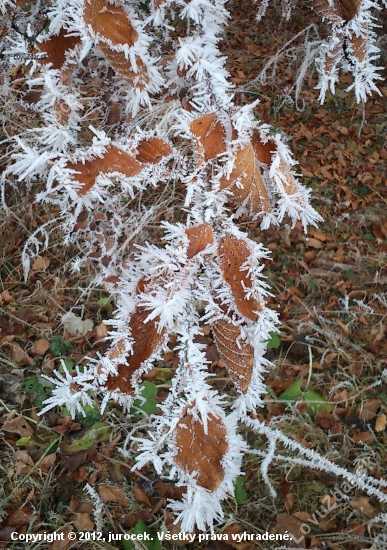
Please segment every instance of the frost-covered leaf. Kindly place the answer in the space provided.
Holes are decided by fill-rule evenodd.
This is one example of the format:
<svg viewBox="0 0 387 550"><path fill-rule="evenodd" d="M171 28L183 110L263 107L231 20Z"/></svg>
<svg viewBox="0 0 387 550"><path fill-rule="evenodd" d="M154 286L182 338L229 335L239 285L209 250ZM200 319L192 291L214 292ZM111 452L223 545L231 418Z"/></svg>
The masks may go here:
<svg viewBox="0 0 387 550"><path fill-rule="evenodd" d="M151 138L142 140L137 147L137 151L136 160L142 163L150 163L155 164L159 162L163 157L172 154L172 149L168 143L161 139L156 137Z"/></svg>
<svg viewBox="0 0 387 550"><path fill-rule="evenodd" d="M35 54L39 52L47 54L43 57L39 58L39 62L45 64L51 63L53 69L61 69L65 62L67 52L75 48L81 41L79 37L75 36L68 36L67 32L62 28L58 35L52 35L49 39L37 44L37 45L33 52Z"/></svg>
<svg viewBox="0 0 387 550"><path fill-rule="evenodd" d="M66 167L78 173L73 175L73 179L81 183L82 187L77 192L81 196L85 195L93 186L98 175L114 172L118 172L128 177L136 176L141 171L142 167L129 153L114 146L109 146L102 157L97 157L92 160L83 162L79 161L74 163L70 161Z"/></svg>
<svg viewBox="0 0 387 550"><path fill-rule="evenodd" d="M228 444L226 440L227 432L223 423L219 418L212 414L208 414L208 425L206 431L201 420L193 412L192 407L187 407L179 421L175 429L173 434L176 451L173 457L175 464L184 471L192 475L196 475L196 484L211 491L215 491L219 486L223 480L225 473L222 466L222 460L228 449Z"/></svg>
<svg viewBox="0 0 387 550"><path fill-rule="evenodd" d="M131 86L135 86L141 89L146 85L149 79L143 61L138 57L135 58L135 64L127 55L123 46L132 46L138 41L138 33L132 24L123 8L121 6L108 3L106 0L94 0L91 2L85 2L84 17L86 24L90 25L92 29L97 36L99 41L99 45L101 49L113 68L122 76L126 79Z"/></svg>
<svg viewBox="0 0 387 550"><path fill-rule="evenodd" d="M229 178L223 178L221 181L221 189L231 189L234 203L238 204L246 203L254 213L270 212L271 208L269 197L261 176L260 170L257 157L255 153L255 149L252 143L248 143L236 152L235 157L234 167Z"/></svg>
<svg viewBox="0 0 387 550"><path fill-rule="evenodd" d="M250 385L253 372L254 358L254 351L251 345L241 337L240 328L229 321L222 319L212 324L212 329L216 345L223 360L228 373L232 381L241 393L245 394L248 390Z"/></svg>
<svg viewBox="0 0 387 550"><path fill-rule="evenodd" d="M230 235L219 240L218 253L221 260L220 266L225 280L231 288L235 305L240 313L253 321L257 319L257 311L262 310L259 303L253 296L248 296L248 292L252 290L252 279L246 264L251 256L251 251L245 241Z"/></svg>
<svg viewBox="0 0 387 550"><path fill-rule="evenodd" d="M214 239L212 230L211 226L207 223L195 227L187 228L185 231L188 237L189 241L189 245L187 251L187 257L190 259L196 255L204 250L208 246L213 243Z"/></svg>
<svg viewBox="0 0 387 550"><path fill-rule="evenodd" d="M203 155L205 160L209 160L213 159L218 155L225 152L225 133L222 125L213 112L202 116L194 120L190 124L190 129L193 135L198 138L199 148L199 156Z"/></svg>

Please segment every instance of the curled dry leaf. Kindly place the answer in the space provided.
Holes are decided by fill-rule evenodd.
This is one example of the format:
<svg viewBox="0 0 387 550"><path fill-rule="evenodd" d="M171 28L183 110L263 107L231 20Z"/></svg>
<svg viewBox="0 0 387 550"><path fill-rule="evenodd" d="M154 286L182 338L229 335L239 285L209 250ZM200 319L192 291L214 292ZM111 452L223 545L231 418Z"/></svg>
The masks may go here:
<svg viewBox="0 0 387 550"><path fill-rule="evenodd" d="M101 173L105 173L118 172L128 177L132 177L138 174L141 170L141 165L128 153L115 146L109 146L102 158L96 157L95 159L83 162L79 161L75 163L69 162L66 167L79 173L72 175L73 179L82 184L82 186L78 191L79 196L85 195L93 186L97 177Z"/></svg>
<svg viewBox="0 0 387 550"><path fill-rule="evenodd" d="M245 341L241 339L240 328L225 320L221 319L212 325L212 329L216 345L231 379L234 384L244 395L248 390L251 380L253 370L254 358L254 351L251 345Z"/></svg>
<svg viewBox="0 0 387 550"><path fill-rule="evenodd" d="M29 437L33 435L34 431L32 427L28 423L26 419L21 415L13 417L14 412L5 416L5 421L2 428L5 432L15 433L23 437Z"/></svg>
<svg viewBox="0 0 387 550"><path fill-rule="evenodd" d="M207 223L195 227L189 228L185 230L189 240L189 245L187 251L187 256L189 260L196 255L201 252L209 245L213 243L214 239L212 230L211 226Z"/></svg>
<svg viewBox="0 0 387 550"><path fill-rule="evenodd" d="M223 126L213 113L209 113L194 120L190 123L190 129L193 135L198 138L199 146L199 155L204 157L205 161L213 159L218 155L226 151L224 132Z"/></svg>
<svg viewBox="0 0 387 550"><path fill-rule="evenodd" d="M208 422L208 433L205 433L203 424L198 418L193 416L192 406L186 408L175 429L173 434L176 452L173 458L176 465L182 470L192 475L196 474L196 484L211 491L215 491L224 479L224 471L221 462L228 450L228 444L226 440L227 431L222 421L213 414L209 414L207 418Z"/></svg>
<svg viewBox="0 0 387 550"><path fill-rule="evenodd" d="M253 321L257 320L257 313L262 309L259 303L254 297L247 297L246 292L252 288L252 280L247 270L241 271L242 266L250 259L251 252L246 242L233 236L228 235L219 241L218 252L221 259L220 266L225 280L229 285L233 295L235 306L242 315Z"/></svg>

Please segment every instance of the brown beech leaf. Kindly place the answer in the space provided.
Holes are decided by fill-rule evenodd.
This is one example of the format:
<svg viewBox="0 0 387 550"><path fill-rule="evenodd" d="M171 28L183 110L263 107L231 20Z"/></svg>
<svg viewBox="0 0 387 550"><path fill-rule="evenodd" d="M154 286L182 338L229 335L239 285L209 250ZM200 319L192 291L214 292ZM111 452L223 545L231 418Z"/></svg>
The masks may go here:
<svg viewBox="0 0 387 550"><path fill-rule="evenodd" d="M128 395L134 395L134 389L132 383L132 377L135 371L139 369L143 362L149 358L159 347L162 344L166 330L164 328L158 333L156 322L154 319L144 323L151 311L142 307L138 306L133 313L130 322L130 326L131 334L134 339L132 354L126 357L126 364L120 364L118 367L118 376L109 375L107 379L106 386L109 391L113 391L118 390ZM139 281L136 291L138 295L143 291L151 289L153 285L157 284L157 280L151 279L149 280L144 277ZM109 351L108 356L112 360L123 354L125 347L124 342L120 341L116 346Z"/></svg>
<svg viewBox="0 0 387 550"><path fill-rule="evenodd" d="M380 432L384 430L386 428L387 424L387 415L383 413L384 414L380 414L376 420L375 425L375 430L376 432Z"/></svg>
<svg viewBox="0 0 387 550"><path fill-rule="evenodd" d="M189 240L189 245L187 251L187 257L190 259L200 252L201 252L209 245L213 243L214 239L212 230L211 226L207 223L195 227L189 228L185 230Z"/></svg>
<svg viewBox="0 0 387 550"><path fill-rule="evenodd" d="M145 320L152 311L139 307L133 312L130 323L131 333L134 339L133 350L133 354L126 357L127 364L122 364L118 366L118 375L115 376L109 375L106 384L107 389L110 391L118 390L125 394L130 395L134 395L134 389L132 383L132 377L135 371L139 369L142 363L152 355L162 343L165 335L165 329L158 332L155 320L152 320L145 323ZM108 353L108 358L113 359L122 353L123 345L122 341L120 350L120 343Z"/></svg>
<svg viewBox="0 0 387 550"><path fill-rule="evenodd" d="M212 329L216 345L231 379L235 386L244 394L247 392L251 381L254 361L254 351L251 345L240 338L240 328L225 320L221 319L212 325Z"/></svg>
<svg viewBox="0 0 387 550"><path fill-rule="evenodd" d="M245 289L252 288L252 281L247 270L241 271L242 265L247 261L251 254L249 247L245 241L230 235L228 235L219 241L218 252L221 259L220 266L225 280L230 286L233 296L235 305L240 313L249 319L254 321L258 318L256 311L260 311L261 307L257 300L251 297L247 299Z"/></svg>
<svg viewBox="0 0 387 550"><path fill-rule="evenodd" d="M337 2L333 2L333 7L329 1L330 0L307 0L310 8L314 10L317 14L326 19L331 23L342 23L341 18L336 7Z"/></svg>
<svg viewBox="0 0 387 550"><path fill-rule="evenodd" d="M358 432L352 436L352 440L357 444L370 444L375 443L375 439L373 435L369 432Z"/></svg>
<svg viewBox="0 0 387 550"><path fill-rule="evenodd" d="M75 36L68 36L62 27L58 35L54 35L44 42L37 44L37 42L32 54L36 54L40 52L47 55L43 58L38 61L44 64L52 63L54 69L61 69L65 61L67 52L75 48L76 45L81 43L80 38Z"/></svg>
<svg viewBox="0 0 387 550"><path fill-rule="evenodd" d="M380 399L367 399L362 405L361 411L360 411L359 415L359 419L366 421L370 420L376 416L376 413L380 406L381 406L382 402Z"/></svg>
<svg viewBox="0 0 387 550"><path fill-rule="evenodd" d="M40 339L36 341L35 341L30 351L33 354L40 355L44 355L49 348L50 345L48 340L46 339Z"/></svg>
<svg viewBox="0 0 387 550"><path fill-rule="evenodd" d="M266 212L270 212L271 208L269 198L261 176L259 165L254 146L250 142L236 152L234 167L229 179L223 178L220 183L221 189L231 188L234 203L240 204L246 202L250 207L252 211L257 213Z"/></svg>
<svg viewBox="0 0 387 550"><path fill-rule="evenodd" d="M136 484L133 489L133 494L135 499L139 502L141 502L148 505L149 507L151 504L149 498L145 491L138 485Z"/></svg>
<svg viewBox="0 0 387 550"><path fill-rule="evenodd" d="M301 529L303 522L298 518L293 515L281 514L277 515L276 531L281 534L285 534L287 532L296 539L298 547L302 548L306 548L305 537Z"/></svg>
<svg viewBox="0 0 387 550"><path fill-rule="evenodd" d="M106 41L110 41L113 45L126 44L133 46L138 39L138 33L133 27L122 7L108 3L106 0L94 0L85 2L84 15L85 22L91 26L94 32L99 34L101 39Z"/></svg>
<svg viewBox="0 0 387 550"><path fill-rule="evenodd" d="M252 144L257 158L259 162L263 163L270 167L272 160L272 153L276 151L277 147L275 143L269 140L265 143L263 143L260 137L258 132L254 132L252 139Z"/></svg>
<svg viewBox="0 0 387 550"><path fill-rule="evenodd" d="M91 514L78 512L74 514L74 523L78 530L79 531L93 531L94 529L94 523L90 515Z"/></svg>
<svg viewBox="0 0 387 550"><path fill-rule="evenodd" d="M24 366L29 366L33 364L34 362L30 356L17 344L13 342L12 341L9 345L9 352L12 359L18 363L19 363Z"/></svg>
<svg viewBox="0 0 387 550"><path fill-rule="evenodd" d="M102 158L98 157L92 160L83 162L79 161L75 163L69 162L66 167L80 173L72 175L73 179L81 183L82 187L77 191L80 196L85 195L93 186L98 175L102 173L118 172L123 174L128 177L136 176L141 170L141 165L128 153L115 146L109 146L106 152Z"/></svg>
<svg viewBox="0 0 387 550"><path fill-rule="evenodd" d="M217 120L214 113L210 113L193 120L190 124L190 129L193 135L197 137L200 145L199 152L200 156L204 156L205 161L206 160L214 159L218 155L226 151L224 132L223 127L219 120Z"/></svg>
<svg viewBox="0 0 387 550"><path fill-rule="evenodd" d="M111 49L111 43L114 46L126 45L133 46L138 39L138 34L131 23L126 13L122 7L117 5L113 5L104 0L94 0L90 2L85 2L84 17L86 23L90 25L94 32L98 34L99 42L99 46L113 68L122 76L127 80L130 85L143 89L149 79L144 64L138 56L136 59L136 67L133 66L130 60L126 58L124 51L119 51Z"/></svg>
<svg viewBox="0 0 387 550"><path fill-rule="evenodd" d="M32 268L35 271L46 271L50 264L50 259L48 258L41 257L37 257L34 261Z"/></svg>
<svg viewBox="0 0 387 550"><path fill-rule="evenodd" d="M129 498L125 494L124 489L117 487L109 487L105 485L101 485L99 488L99 493L101 497L104 502L110 502L119 503L123 505L129 505Z"/></svg>
<svg viewBox="0 0 387 550"><path fill-rule="evenodd" d="M351 503L354 509L362 515L368 518L372 518L376 516L377 512L375 508L371 505L368 498L364 497L356 497L358 498L352 500Z"/></svg>
<svg viewBox="0 0 387 550"><path fill-rule="evenodd" d="M150 163L155 164L159 162L163 157L172 154L172 149L168 143L161 139L156 137L151 138L142 140L138 145L137 149L137 153L136 160L142 163Z"/></svg>
<svg viewBox="0 0 387 550"><path fill-rule="evenodd" d="M348 41L352 47L354 58L355 56L360 64L364 59L368 50L368 44L369 40L367 36L359 36L353 35Z"/></svg>
<svg viewBox="0 0 387 550"><path fill-rule="evenodd" d="M347 22L351 21L357 14L359 10L362 0L336 0L337 7L340 14L343 19Z"/></svg>
<svg viewBox="0 0 387 550"><path fill-rule="evenodd" d="M26 419L21 415L13 417L13 413L6 415L6 419L3 425L2 429L7 432L15 433L23 437L29 437L33 435L34 431L32 427L28 423Z"/></svg>
<svg viewBox="0 0 387 550"><path fill-rule="evenodd" d="M221 483L224 477L224 471L221 463L224 456L228 450L228 444L226 440L227 432L222 421L213 414L208 414L208 434L205 433L203 425L199 419L194 417L192 413L193 406L188 406L180 419L178 424L175 429L173 434L176 452L173 458L176 465L183 470L191 474L197 473L196 480L198 485L211 491L215 491Z"/></svg>

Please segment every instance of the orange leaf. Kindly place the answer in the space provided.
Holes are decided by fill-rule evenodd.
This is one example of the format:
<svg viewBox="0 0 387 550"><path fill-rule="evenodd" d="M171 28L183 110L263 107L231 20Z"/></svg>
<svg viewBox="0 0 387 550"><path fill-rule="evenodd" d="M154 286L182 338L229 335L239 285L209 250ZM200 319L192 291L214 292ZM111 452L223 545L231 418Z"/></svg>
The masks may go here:
<svg viewBox="0 0 387 550"><path fill-rule="evenodd" d="M61 69L66 59L66 52L75 48L75 46L81 42L80 38L75 36L67 36L63 27L58 35L54 35L44 42L37 44L37 48L34 48L33 53L36 54L39 52L46 53L46 56L38 61L44 64L52 63L54 69Z"/></svg>
<svg viewBox="0 0 387 550"><path fill-rule="evenodd" d="M123 505L129 504L129 498L125 494L124 489L117 487L109 487L105 485L101 485L99 488L99 493L101 497L104 502L110 502L119 503Z"/></svg>
<svg viewBox="0 0 387 550"><path fill-rule="evenodd" d="M97 33L100 41L99 46L113 68L120 74L133 86L143 89L149 80L147 75L145 66L140 58L136 57L136 70L132 65L130 60L126 58L124 51L119 51L111 49L111 43L114 46L126 45L133 46L138 39L138 34L130 22L126 13L122 7L111 4L104 0L94 0L91 2L85 2L84 17L86 23L90 25L95 33Z"/></svg>
<svg viewBox="0 0 387 550"><path fill-rule="evenodd" d="M134 388L132 384L132 376L141 366L143 362L149 358L157 349L162 344L165 333L165 328L159 334L154 320L145 323L145 320L152 311L138 307L133 313L130 322L131 333L134 339L133 350L132 355L128 355L126 358L128 364L120 364L118 367L118 375L109 375L106 382L106 386L109 391L114 391L118 390L125 394L130 395L134 395ZM113 359L122 353L123 347L123 341L109 352L108 357Z"/></svg>
<svg viewBox="0 0 387 550"><path fill-rule="evenodd" d="M208 434L205 433L203 425L200 420L192 415L193 406L186 408L179 422L174 431L174 440L176 452L173 458L176 465L183 470L191 474L197 473L196 480L198 485L211 491L215 491L221 483L224 477L224 471L221 463L224 456L228 450L228 444L226 440L227 432L222 421L213 414L209 414L207 418L208 422Z"/></svg>
<svg viewBox="0 0 387 550"><path fill-rule="evenodd" d="M138 38L138 34L131 24L125 11L119 6L111 4L104 0L93 0L89 2L85 2L84 15L85 22L91 26L94 32L99 34L102 40L111 41L113 45L128 44L130 47L134 45Z"/></svg>
<svg viewBox="0 0 387 550"><path fill-rule="evenodd" d="M342 18L347 22L351 21L357 14L359 10L362 0L337 0L338 9Z"/></svg>
<svg viewBox="0 0 387 550"><path fill-rule="evenodd" d="M211 227L208 223L205 223L195 227L189 228L185 230L189 240L189 245L187 251L187 257L190 259L197 254L201 252L209 245L213 243L213 233Z"/></svg>
<svg viewBox="0 0 387 550"><path fill-rule="evenodd" d="M131 334L134 339L132 354L126 357L127 364L120 364L118 367L118 376L109 375L107 379L106 386L109 391L113 391L118 390L125 394L130 395L134 395L134 388L132 384L132 376L151 355L162 345L166 331L165 328L158 332L155 320L151 320L145 323L145 320L152 311L138 306L131 316L130 325ZM120 341L117 346L109 351L108 357L113 360L122 355L124 348L124 342ZM137 294L141 293L147 288L149 284L144 276L139 282L136 290ZM154 284L156 280L151 280L150 285Z"/></svg>
<svg viewBox="0 0 387 550"><path fill-rule="evenodd" d="M220 122L216 118L214 113L210 113L202 116L194 120L190 123L190 130L198 139L201 146L201 154L204 154L204 160L214 159L218 155L226 150L224 135L224 130Z"/></svg>
<svg viewBox="0 0 387 550"><path fill-rule="evenodd" d="M139 144L137 149L138 151L136 158L139 162L146 163L151 163L155 164L159 162L163 157L168 155L172 153L172 150L168 143L157 137L153 137L151 138L142 140Z"/></svg>
<svg viewBox="0 0 387 550"><path fill-rule="evenodd" d="M221 180L221 189L231 188L234 199L236 203L240 204L246 201L250 206L253 212L259 213L264 212L268 212L271 210L269 198L261 176L258 162L253 145L249 143L236 152L234 167L229 179L225 178Z"/></svg>
<svg viewBox="0 0 387 550"><path fill-rule="evenodd" d="M50 344L49 344L48 340L43 338L36 341L34 343L30 351L32 354L43 355L44 355L49 348Z"/></svg>
<svg viewBox="0 0 387 550"><path fill-rule="evenodd" d="M145 503L146 504L150 506L150 501L148 496L144 490L138 485L135 485L133 489L134 498L139 502Z"/></svg>
<svg viewBox="0 0 387 550"><path fill-rule="evenodd" d="M212 329L216 345L231 379L235 386L245 395L250 385L253 370L254 358L254 351L251 345L240 338L240 328L225 320L222 319L213 324Z"/></svg>
<svg viewBox="0 0 387 550"><path fill-rule="evenodd" d="M277 150L276 144L269 140L265 143L262 142L258 132L254 132L252 139L252 143L255 153L257 157L258 161L263 163L270 167L272 160L272 153Z"/></svg>
<svg viewBox="0 0 387 550"><path fill-rule="evenodd" d="M75 163L69 162L66 167L80 173L72 176L75 180L83 184L82 188L77 191L80 196L85 195L93 186L97 177L100 173L119 172L128 177L136 176L141 170L141 166L131 155L115 146L109 146L106 152L102 158L98 157L90 161L83 162L79 161Z"/></svg>
<svg viewBox="0 0 387 550"><path fill-rule="evenodd" d="M253 321L257 320L257 313L254 311L260 311L261 307L257 300L251 297L247 299L245 289L252 288L252 282L251 277L246 270L241 272L242 265L249 259L251 252L248 246L244 240L229 235L219 241L218 253L222 260L220 265L225 280L229 285L233 295L235 306L241 314Z"/></svg>

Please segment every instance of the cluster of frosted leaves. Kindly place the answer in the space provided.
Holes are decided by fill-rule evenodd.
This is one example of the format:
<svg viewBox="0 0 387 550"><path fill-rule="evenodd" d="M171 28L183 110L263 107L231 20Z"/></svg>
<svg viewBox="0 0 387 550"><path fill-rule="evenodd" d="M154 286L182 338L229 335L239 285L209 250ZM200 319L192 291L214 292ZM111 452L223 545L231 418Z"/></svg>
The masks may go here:
<svg viewBox="0 0 387 550"><path fill-rule="evenodd" d="M291 223L316 224L321 218L309 203L309 192L299 183L290 152L281 133L254 119L253 106L234 108L222 57L215 46L227 18L223 0L155 1L145 18L140 4L103 0L57 0L50 6L50 32L37 44L29 86L41 92L34 109L42 115L42 126L22 137L15 136L15 149L4 177L15 177L32 185L37 176L47 184L36 199L58 206L65 242L82 243L81 259L95 262L99 269L98 283L104 283L117 300L117 312L112 325L110 349L81 372L57 374L56 387L42 412L58 405L66 405L72 415L81 414L90 401L89 392L98 392L103 396L102 409L110 399L127 410L139 395L142 377L167 350L171 333L176 338L179 363L168 397L160 406L161 414L150 418L153 428L138 444L137 468L152 461L158 474L169 472L187 490L181 501L169 503L184 531L211 526L223 517L221 502L232 492L246 446L236 431L242 421L270 439L270 455L261 468L266 481L267 468L281 434L253 421L250 413L263 404L264 387L263 376L270 363L264 357L270 333L276 330L277 316L266 304L269 291L261 272L269 251L240 231L234 221L243 214L260 221L262 229L290 217ZM180 223L163 223L165 246L158 246L136 239L146 217L154 223L152 205L133 208L154 187L172 188L177 183L186 193ZM127 104L126 118L113 134L85 125L89 85L82 79L86 73L102 89L98 91ZM212 383L205 352L198 338L203 324L209 327L228 374L232 390L220 395ZM186 37L172 36L176 11L189 22ZM318 468L322 458L292 442L292 449L299 453L307 452L311 465ZM160 57L160 35L165 38L167 55ZM114 74L110 79L100 79L100 66ZM35 233L30 240L38 251L42 239ZM49 228L38 228L48 243ZM24 256L26 275L29 268L27 246Z"/></svg>
<svg viewBox="0 0 387 550"><path fill-rule="evenodd" d="M268 252L236 227L229 212L248 213L265 227L270 223L277 223L287 214L294 224L300 218L304 224L315 224L320 218L310 205L307 191L297 179L289 150L281 135L255 120L251 109L235 109L202 114L181 109L176 113L170 139L147 136L126 149L104 138L89 151L82 150L68 158L61 156L61 171L57 169L52 195L68 197L70 208L77 210L75 231L93 230L91 241L98 244L98 258L102 265L110 266L110 252L118 247L118 236L108 230L109 212L101 211L99 197L107 197L117 185L135 192L154 178L154 170L167 181L177 176L183 180L187 191L185 207L189 213L186 224L165 224L167 244L162 248L150 244L140 247L114 278L109 278L109 269L103 270L104 279L109 288L118 295L118 308L112 345L107 354L74 377L59 378L57 387L46 403L46 410L55 405L65 404L73 414L81 410L80 397L92 389L104 394L103 408L110 399L128 409L139 394L142 377L166 351L170 333L177 335L180 363L168 398L161 406L163 414L154 419L154 430L150 438L139 442L138 467L151 460L159 474L167 468L188 489L181 502L173 502L172 508L182 522L182 530L192 530L195 524L202 528L223 516L220 502L233 491L233 482L238 475L245 446L237 433L238 421L261 404L265 388L261 378L269 364L264 356L270 333L276 329L277 316L266 304L268 290L261 273ZM203 322L211 328L215 342L237 396L233 401L229 395L220 396L212 386L203 346L196 341ZM173 158L180 158L179 172L175 175ZM205 313L200 316L197 305L204 305Z"/></svg>
<svg viewBox="0 0 387 550"><path fill-rule="evenodd" d="M320 101L323 102L329 89L333 95L335 91L335 85L339 78L339 67L353 74L354 81L347 89L347 91L354 90L357 102L366 101L368 96L375 92L380 93L375 82L383 79L378 72L383 68L374 64L379 58L380 51L376 44L376 35L373 29L377 27L374 17L370 11L381 8L377 0L307 0L301 4L306 5L321 17L329 25L329 36L320 47L316 64L320 77L317 87L320 91ZM282 3L284 17L289 18L291 12L297 5L297 0L287 0ZM261 0L258 12L258 21L262 18L269 4L268 0Z"/></svg>

